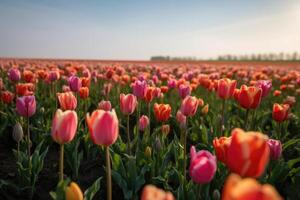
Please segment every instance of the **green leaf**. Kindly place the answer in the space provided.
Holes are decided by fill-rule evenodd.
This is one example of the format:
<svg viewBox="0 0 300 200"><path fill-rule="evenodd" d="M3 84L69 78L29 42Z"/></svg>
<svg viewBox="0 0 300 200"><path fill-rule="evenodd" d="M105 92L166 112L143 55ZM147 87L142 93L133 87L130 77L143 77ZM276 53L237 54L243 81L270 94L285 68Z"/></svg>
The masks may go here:
<svg viewBox="0 0 300 200"><path fill-rule="evenodd" d="M84 200L92 200L95 195L99 190L100 189L100 185L102 177L98 178L84 193Z"/></svg>

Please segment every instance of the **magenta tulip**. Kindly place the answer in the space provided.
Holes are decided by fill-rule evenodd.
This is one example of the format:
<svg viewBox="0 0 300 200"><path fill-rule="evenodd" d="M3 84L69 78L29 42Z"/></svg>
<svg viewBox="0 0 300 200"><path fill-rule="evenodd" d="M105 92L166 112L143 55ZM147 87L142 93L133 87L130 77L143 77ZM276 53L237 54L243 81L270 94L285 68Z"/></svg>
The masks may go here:
<svg viewBox="0 0 300 200"><path fill-rule="evenodd" d="M11 81L19 81L21 79L21 75L20 71L16 68L11 68L8 72L8 76Z"/></svg>
<svg viewBox="0 0 300 200"><path fill-rule="evenodd" d="M16 109L18 114L24 117L31 117L36 111L36 103L35 96L21 96L23 97L18 97L16 101Z"/></svg>
<svg viewBox="0 0 300 200"><path fill-rule="evenodd" d="M74 76L69 77L68 82L70 89L74 92L78 92L82 85L81 86L81 81L79 77L72 75Z"/></svg>
<svg viewBox="0 0 300 200"><path fill-rule="evenodd" d="M142 99L145 97L147 88L147 84L146 81L142 80L142 81L140 80L135 81L132 85L133 93L137 98Z"/></svg>
<svg viewBox="0 0 300 200"><path fill-rule="evenodd" d="M202 184L209 183L213 178L215 174L217 167L216 161L216 157L209 152L210 151L202 150L196 153L196 149L193 145L190 150L191 161L190 162L189 172L190 176L195 183Z"/></svg>
<svg viewBox="0 0 300 200"><path fill-rule="evenodd" d="M187 85L181 84L178 89L179 95L179 96L183 99L187 96L191 94L191 89L189 85Z"/></svg>
<svg viewBox="0 0 300 200"><path fill-rule="evenodd" d="M267 143L270 149L270 158L273 160L277 160L281 157L282 151L282 145L280 141L278 140L272 139L268 139Z"/></svg>

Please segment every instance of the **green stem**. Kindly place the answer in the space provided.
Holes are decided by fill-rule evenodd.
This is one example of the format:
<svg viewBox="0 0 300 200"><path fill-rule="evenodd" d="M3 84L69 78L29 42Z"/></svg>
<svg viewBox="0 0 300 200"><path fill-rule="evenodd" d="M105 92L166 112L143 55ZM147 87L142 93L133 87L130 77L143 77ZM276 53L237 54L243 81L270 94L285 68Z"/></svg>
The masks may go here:
<svg viewBox="0 0 300 200"><path fill-rule="evenodd" d="M199 184L197 186L197 191L196 196L197 194L197 199L200 200L201 198L201 194L202 186L203 185Z"/></svg>
<svg viewBox="0 0 300 200"><path fill-rule="evenodd" d="M249 109L246 110L246 115L244 123L244 128L247 132L248 127L248 123L249 113Z"/></svg>
<svg viewBox="0 0 300 200"><path fill-rule="evenodd" d="M112 200L112 188L111 173L110 158L109 146L107 146L106 149L106 174L107 178L106 176L107 180L107 200Z"/></svg>
<svg viewBox="0 0 300 200"><path fill-rule="evenodd" d="M149 126L149 135L151 135L151 104L149 101L148 106L148 112Z"/></svg>
<svg viewBox="0 0 300 200"><path fill-rule="evenodd" d="M220 128L220 136L223 136L223 131L224 121L224 117L225 105L225 101L226 103L225 98L222 102L221 113Z"/></svg>
<svg viewBox="0 0 300 200"><path fill-rule="evenodd" d="M20 142L17 142L17 162L19 162L19 156L20 146Z"/></svg>
<svg viewBox="0 0 300 200"><path fill-rule="evenodd" d="M187 143L188 127L188 118L186 121L186 129L184 137L184 167L183 171L184 177L184 197L187 197L186 196L186 181L187 183L186 178L186 151ZM185 198L183 198L185 199L187 198Z"/></svg>
<svg viewBox="0 0 300 200"><path fill-rule="evenodd" d="M64 161L64 146L62 143L60 146L60 155L59 170L59 181L63 181L63 173L64 163L63 165Z"/></svg>
<svg viewBox="0 0 300 200"><path fill-rule="evenodd" d="M129 116L131 115L127 115L127 152L130 156L131 154L130 140L131 142L130 137L129 120Z"/></svg>

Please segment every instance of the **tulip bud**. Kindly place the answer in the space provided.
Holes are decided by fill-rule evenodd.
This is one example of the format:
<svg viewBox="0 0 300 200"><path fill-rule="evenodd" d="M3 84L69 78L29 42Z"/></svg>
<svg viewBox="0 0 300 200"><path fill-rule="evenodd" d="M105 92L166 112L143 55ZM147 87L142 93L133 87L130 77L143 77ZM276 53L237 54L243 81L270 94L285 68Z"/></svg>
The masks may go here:
<svg viewBox="0 0 300 200"><path fill-rule="evenodd" d="M219 190L217 189L216 188L213 192L213 200L220 200L220 195L221 197Z"/></svg>
<svg viewBox="0 0 300 200"><path fill-rule="evenodd" d="M40 108L40 113L44 114L43 113L45 112L45 108L43 107Z"/></svg>
<svg viewBox="0 0 300 200"><path fill-rule="evenodd" d="M98 107L100 110L109 111L111 110L111 105L110 101L101 100L103 101L99 102Z"/></svg>
<svg viewBox="0 0 300 200"><path fill-rule="evenodd" d="M158 138L157 137L155 141L155 145L154 148L155 146L155 151L158 152L162 149L162 145L160 139Z"/></svg>
<svg viewBox="0 0 300 200"><path fill-rule="evenodd" d="M83 194L80 188L75 182L71 182L70 186L67 186L65 190L65 199L68 200L83 200Z"/></svg>
<svg viewBox="0 0 300 200"><path fill-rule="evenodd" d="M168 135L170 131L170 126L168 125L163 125L162 128L162 132L164 135Z"/></svg>
<svg viewBox="0 0 300 200"><path fill-rule="evenodd" d="M282 149L282 145L280 141L278 140L273 139L269 139L267 142L270 149L270 158L273 160L277 160L281 157Z"/></svg>
<svg viewBox="0 0 300 200"><path fill-rule="evenodd" d="M18 122L14 125L13 129L13 133L12 136L14 140L18 143L22 140L23 136L24 136L22 127L20 123Z"/></svg>
<svg viewBox="0 0 300 200"><path fill-rule="evenodd" d="M201 112L204 116L205 115L209 112L209 104L207 104L202 108Z"/></svg>
<svg viewBox="0 0 300 200"><path fill-rule="evenodd" d="M140 131L144 131L148 126L150 122L149 123L149 118L146 116L144 115L143 114L139 120L139 129Z"/></svg>
<svg viewBox="0 0 300 200"><path fill-rule="evenodd" d="M152 148L149 146L147 146L144 153L146 157L150 158L152 154Z"/></svg>

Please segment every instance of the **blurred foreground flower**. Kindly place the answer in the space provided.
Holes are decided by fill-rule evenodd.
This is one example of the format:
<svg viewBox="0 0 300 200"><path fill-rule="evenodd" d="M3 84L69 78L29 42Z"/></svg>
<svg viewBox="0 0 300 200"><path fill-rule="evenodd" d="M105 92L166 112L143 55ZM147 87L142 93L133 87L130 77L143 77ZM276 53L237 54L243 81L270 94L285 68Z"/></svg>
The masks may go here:
<svg viewBox="0 0 300 200"><path fill-rule="evenodd" d="M66 200L83 200L83 194L80 188L75 182L71 182L69 186L66 187L65 192L65 196Z"/></svg>
<svg viewBox="0 0 300 200"><path fill-rule="evenodd" d="M143 189L141 197L141 200L173 200L175 199L172 193L170 192L165 192L164 190L160 189L153 185L146 185Z"/></svg>

